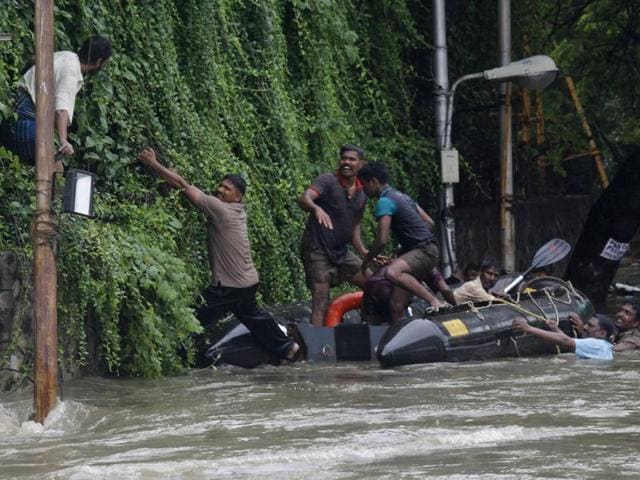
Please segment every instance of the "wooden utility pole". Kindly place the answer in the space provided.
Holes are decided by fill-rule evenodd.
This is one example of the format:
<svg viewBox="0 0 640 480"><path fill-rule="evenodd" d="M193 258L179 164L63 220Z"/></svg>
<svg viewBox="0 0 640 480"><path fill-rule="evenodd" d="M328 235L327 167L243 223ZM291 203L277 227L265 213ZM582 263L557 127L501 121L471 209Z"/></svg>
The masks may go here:
<svg viewBox="0 0 640 480"><path fill-rule="evenodd" d="M36 328L35 386L34 391L34 421L43 423L51 409L55 407L57 396L57 277L55 247L57 239L57 221L51 205L54 182L54 125L55 121L54 100L53 49L54 0L35 0L36 82L36 210L33 229L34 267L34 316Z"/></svg>
<svg viewBox="0 0 640 480"><path fill-rule="evenodd" d="M577 93L572 77L568 76L565 76L565 81L583 128L587 137L592 154L594 158L603 189L609 187L609 181L604 166L601 153L598 149L592 132Z"/></svg>

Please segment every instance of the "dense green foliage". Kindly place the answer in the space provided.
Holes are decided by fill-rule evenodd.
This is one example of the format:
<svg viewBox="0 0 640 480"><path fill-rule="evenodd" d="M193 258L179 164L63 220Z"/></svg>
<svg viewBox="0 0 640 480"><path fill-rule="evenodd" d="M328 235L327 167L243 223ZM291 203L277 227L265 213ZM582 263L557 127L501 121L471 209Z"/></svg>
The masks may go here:
<svg viewBox="0 0 640 480"><path fill-rule="evenodd" d="M420 41L404 3L371 2L364 6L347 2L209 1L56 1L56 49L75 49L90 33L100 33L112 38L115 54L106 71L87 79L77 102L72 140L79 148L69 164L98 173L97 219L90 221L62 216L60 227L60 328L65 359L82 363L86 354L86 319L93 319L102 357L110 371L153 376L173 371L190 359L176 358L176 350L189 350L189 334L199 328L191 310L198 300L197 292L209 279L202 216L177 194L169 192L134 159L141 146L154 145L163 160L205 191L212 191L224 172L240 172L248 181L247 205L255 261L260 272L263 299L270 303L307 296L297 249L306 216L294 201L317 173L335 168L339 145L348 142L362 144L373 158L383 158L391 164L399 184L413 191L436 186L432 142L410 126L411 104L403 53L404 45ZM31 1L9 1L0 14L0 31L11 31L13 40L1 46L0 69L0 108L5 116L10 112L9 86L14 85L33 54ZM3 152L2 248L19 249L29 258L29 194L33 171ZM420 165L419 176L410 172Z"/></svg>
<svg viewBox="0 0 640 480"><path fill-rule="evenodd" d="M87 79L77 101L72 140L78 152L68 165L95 171L99 176L96 220L61 217L59 250L61 347L65 363L82 364L87 357L87 329L97 336L101 360L111 372L151 376L174 372L191 362L191 350L191 334L199 329L192 310L209 278L202 216L178 194L170 191L137 164L136 155L141 146L154 145L163 160L205 191L212 191L223 173L240 172L249 182L247 201L254 258L261 276L261 295L268 304L307 296L297 247L306 217L294 201L316 174L334 168L339 146L347 142L362 144L370 157L390 164L395 184L426 201L425 208L435 215L434 197L438 190L438 166L432 137L431 1L242 0L61 0L56 2L56 50L75 50L89 34L100 33L112 39L115 54L105 71ZM565 73L575 76L586 112L612 144L637 142L640 136L635 115L638 99L637 2L544 1L514 2L514 59L529 53L553 53ZM453 140L465 158L462 184L455 192L461 203L497 198L497 96L494 88L479 84L459 90ZM497 55L496 1L448 2L449 78L495 66ZM33 170L0 149L0 248L17 251L29 263ZM11 115L10 91L33 57L33 1L0 0L0 31L12 33L12 41L0 44L0 116ZM547 131L545 144L515 148L522 173L533 159L546 157L562 172L561 157L587 145L564 91L556 84L544 97ZM592 53L599 48L603 55L613 52L617 68ZM515 88L514 104L517 111L520 92Z"/></svg>

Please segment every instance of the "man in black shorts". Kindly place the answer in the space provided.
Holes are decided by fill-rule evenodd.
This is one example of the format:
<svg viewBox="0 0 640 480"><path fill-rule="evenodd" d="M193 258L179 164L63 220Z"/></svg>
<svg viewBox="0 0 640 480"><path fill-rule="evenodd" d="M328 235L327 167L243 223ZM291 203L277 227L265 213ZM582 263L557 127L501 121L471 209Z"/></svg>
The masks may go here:
<svg viewBox="0 0 640 480"><path fill-rule="evenodd" d="M361 260L347 248L352 244L360 255L365 256L367 252L361 239L361 230L360 223L366 201L366 197L357 178L357 174L364 160L364 154L361 148L354 145L344 145L340 151L338 171L319 175L305 191L298 200L302 208L311 213L302 240L301 252L307 283L312 295L312 325L322 327L329 302L330 288L346 281L360 287L364 286L365 276L361 271Z"/></svg>
<svg viewBox="0 0 640 480"><path fill-rule="evenodd" d="M258 343L281 359L294 360L299 350L299 345L286 336L275 320L267 313L258 308L256 298L259 277L253 263L247 228L247 218L243 200L246 184L242 177L234 174L227 174L221 181L215 195L207 195L175 172L167 168L158 161L154 150L149 148L139 153L139 159L144 165L155 172L172 187L180 189L188 200L205 214L207 221L207 232L209 260L212 273L212 283L201 292L206 304L197 310L197 317L205 329L215 323L226 313L230 311L245 325Z"/></svg>
<svg viewBox="0 0 640 480"><path fill-rule="evenodd" d="M393 283L394 287L389 304L390 318L392 324L402 318L404 310L410 301L411 295L418 296L437 308L447 305L437 300L420 282L426 280L439 259L439 250L430 227L433 222L426 212L415 203L410 197L388 185L388 172L384 165L374 162L361 167L358 175L367 196L371 198L378 198L375 209L374 215L378 223L376 237L364 259L361 268L363 272L383 250L392 232L400 245L400 256L391 261L386 268L385 278Z"/></svg>

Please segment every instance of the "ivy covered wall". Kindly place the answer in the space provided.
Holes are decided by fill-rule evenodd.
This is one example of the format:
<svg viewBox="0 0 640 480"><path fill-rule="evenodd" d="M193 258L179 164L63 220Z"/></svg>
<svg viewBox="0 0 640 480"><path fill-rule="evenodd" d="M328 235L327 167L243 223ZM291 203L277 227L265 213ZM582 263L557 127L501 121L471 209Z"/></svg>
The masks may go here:
<svg viewBox="0 0 640 480"><path fill-rule="evenodd" d="M159 0L139 1L109 0L56 1L55 50L75 50L90 34L102 34L112 39L114 55L105 71L87 79L78 97L71 138L77 152L67 165L97 172L96 220L59 217L59 316L61 362L81 366L87 356L87 318L92 318L102 360L112 373L156 376L181 370L193 359L177 352L191 352L191 334L199 329L192 310L209 278L203 217L178 194L161 186L160 182L137 164L136 155L142 146L153 145L163 161L205 191L212 191L224 172L240 172L248 181L247 205L254 258L261 277L261 295L265 303L285 302L308 297L297 249L306 216L294 201L317 173L335 168L340 144L348 142L363 145L370 159L385 160L391 167L395 183L414 194L437 189L437 167L432 142L412 121L413 69L406 59L406 46L424 42L404 1L256 0ZM30 225L33 215L33 168L22 164L5 150L0 150L0 250L18 251L23 269L28 272L31 258ZM0 115L11 115L11 89L33 60L33 2L22 0L1 0L0 31L11 33L12 41L0 44ZM12 346L3 353L5 363Z"/></svg>
<svg viewBox="0 0 640 480"><path fill-rule="evenodd" d="M433 214L438 186L438 167L432 138L432 1L423 0L57 0L55 20L56 50L76 49L91 33L111 37L115 53L106 70L87 80L77 102L72 138L77 154L67 164L98 173L97 218L89 221L61 215L59 229L59 310L61 360L64 365L82 365L92 344L98 344L100 359L112 373L155 376L182 370L190 361L190 337L198 327L192 310L209 278L202 216L175 192L171 192L137 164L136 154L144 146L155 146L164 161L205 191L211 191L225 172L240 172L248 181L247 205L255 260L261 276L261 296L267 304L308 297L297 248L305 217L294 201L316 174L335 168L339 145L350 142L362 144L369 158L389 163L395 184L420 199L423 207ZM564 74L572 76L610 174L627 146L640 142L637 115L640 98L638 0L536 0L512 3L512 59L538 54L551 54ZM581 173L571 158L585 151L588 143L562 81L558 80L540 96L539 126L544 129L542 143L523 142L523 91L514 88L514 140L515 200L599 191L592 160L587 156ZM458 89L452 139L462 158L461 182L454 191L458 207L499 202L498 94L496 86L481 82ZM450 80L497 65L497 2L493 0L446 1ZM0 147L0 250L16 251L27 286L31 259L30 226L33 216L33 168L22 164ZM11 92L24 70L34 62L33 0L0 0L0 31L12 35L11 42L0 42L0 120L11 115ZM0 345L0 369L19 344L17 328L8 345Z"/></svg>

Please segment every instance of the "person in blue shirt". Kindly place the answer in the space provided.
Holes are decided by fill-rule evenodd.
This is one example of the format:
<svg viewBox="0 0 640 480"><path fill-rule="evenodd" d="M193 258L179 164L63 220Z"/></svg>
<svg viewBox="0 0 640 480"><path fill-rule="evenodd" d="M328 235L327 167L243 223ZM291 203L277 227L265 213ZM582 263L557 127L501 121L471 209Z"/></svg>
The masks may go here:
<svg viewBox="0 0 640 480"><path fill-rule="evenodd" d="M565 347L574 352L578 358L604 360L613 360L613 346L609 341L614 332L614 325L612 321L603 317L598 318L594 316L584 324L585 338L572 338L561 331L553 321L547 321L547 326L549 330L540 329L529 324L525 318L515 316L512 320L512 326L513 330L531 334L549 342Z"/></svg>
<svg viewBox="0 0 640 480"><path fill-rule="evenodd" d="M361 266L363 272L379 257L388 241L392 232L400 246L399 256L391 261L386 268L384 278L394 285L389 302L390 322L394 323L404 315L404 310L409 303L413 294L437 307L445 307L445 303L438 300L421 282L427 279L439 259L439 249L434 235L431 230L434 223L427 213L408 196L388 185L389 176L385 166L377 162L372 162L363 166L358 173L364 191L369 198L377 198L374 215L378 224L375 238L368 251Z"/></svg>

